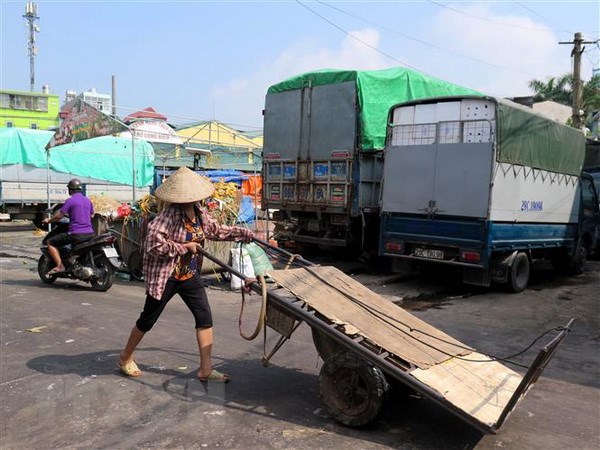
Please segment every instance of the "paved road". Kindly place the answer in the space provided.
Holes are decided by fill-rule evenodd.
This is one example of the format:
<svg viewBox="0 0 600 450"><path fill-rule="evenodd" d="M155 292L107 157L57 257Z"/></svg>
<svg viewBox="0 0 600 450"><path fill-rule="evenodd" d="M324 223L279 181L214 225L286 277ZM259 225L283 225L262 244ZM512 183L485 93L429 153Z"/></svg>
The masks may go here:
<svg viewBox="0 0 600 450"><path fill-rule="evenodd" d="M303 325L267 368L261 367L262 342L241 340L237 328L240 298L218 284L209 291L215 322L216 337L215 360L217 367L233 376L231 384L202 386L194 377L198 359L191 316L181 301L173 300L154 330L146 336L136 357L145 375L137 379L123 379L116 370L116 357L143 303L143 284L121 280L107 293L95 293L82 283L58 280L54 286L44 286L37 278L34 259L36 238L29 229L0 232L1 315L0 375L1 415L0 444L3 449L83 447L104 448L164 447L323 448L327 447L391 448L598 448L600 444L600 313L599 308L600 262L589 263L587 271L578 278L561 278L541 270L531 288L520 294L510 295L491 290L462 290L453 285L431 291L431 276L382 285L375 276L361 278L386 295L405 298L404 305L422 318L484 352L507 355L521 349L541 332L576 315L580 319L540 381L518 407L497 436L483 436L420 397L393 392L382 415L369 428L358 430L345 428L332 421L319 405L317 381L320 364L307 327ZM246 316L246 327L251 329L258 308L256 295ZM519 360L529 362L531 352Z"/></svg>

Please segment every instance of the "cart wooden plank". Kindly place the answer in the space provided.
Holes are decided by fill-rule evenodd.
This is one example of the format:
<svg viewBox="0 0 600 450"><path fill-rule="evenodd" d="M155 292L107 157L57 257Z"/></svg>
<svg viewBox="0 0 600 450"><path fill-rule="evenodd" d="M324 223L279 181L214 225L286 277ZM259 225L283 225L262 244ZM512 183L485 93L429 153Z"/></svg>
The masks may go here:
<svg viewBox="0 0 600 450"><path fill-rule="evenodd" d="M494 426L523 378L522 376L510 369L482 354L474 352L461 358L453 358L425 370L415 369L409 374L439 393L454 405L486 425Z"/></svg>
<svg viewBox="0 0 600 450"><path fill-rule="evenodd" d="M288 290L331 321L342 326L346 334L350 336L360 335L394 355L422 369L426 369L458 355L465 355L471 353L472 349L373 292L334 267L311 267L298 269L269 271L268 275L278 284Z"/></svg>

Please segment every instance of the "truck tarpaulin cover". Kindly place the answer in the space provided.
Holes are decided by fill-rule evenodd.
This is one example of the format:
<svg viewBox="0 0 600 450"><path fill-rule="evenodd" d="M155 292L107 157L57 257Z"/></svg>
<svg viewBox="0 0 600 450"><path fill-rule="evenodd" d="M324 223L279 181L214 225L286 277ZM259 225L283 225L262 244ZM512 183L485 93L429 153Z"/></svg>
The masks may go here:
<svg viewBox="0 0 600 450"><path fill-rule="evenodd" d="M528 166L549 171L574 175L580 175L585 157L585 135L579 130L559 123L539 115L528 108L506 100L498 99L498 140L497 161Z"/></svg>
<svg viewBox="0 0 600 450"><path fill-rule="evenodd" d="M388 114L391 107L399 103L431 97L446 96L483 96L479 92L438 79L407 68L394 68L382 70L366 71L326 69L303 74L290 78L272 86L268 90L269 94L305 88L305 87L356 81L357 101L359 106L360 136L360 146L362 150L381 150L385 145L385 139Z"/></svg>
<svg viewBox="0 0 600 450"><path fill-rule="evenodd" d="M50 169L60 172L107 181L120 184L131 185L132 179L132 158L131 139L105 136L54 147L49 151L49 159ZM46 168L46 145L55 133L48 131L6 128L0 130L0 166L15 164L29 165L40 168ZM154 152L152 146L145 141L135 140L135 152L136 186L141 188L152 184L154 169Z"/></svg>

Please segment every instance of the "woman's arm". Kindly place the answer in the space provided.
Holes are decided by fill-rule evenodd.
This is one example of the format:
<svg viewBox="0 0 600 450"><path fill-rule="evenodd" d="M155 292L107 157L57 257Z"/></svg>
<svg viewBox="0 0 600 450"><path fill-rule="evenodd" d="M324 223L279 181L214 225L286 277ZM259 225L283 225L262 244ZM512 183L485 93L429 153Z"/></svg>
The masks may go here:
<svg viewBox="0 0 600 450"><path fill-rule="evenodd" d="M202 228L207 239L211 240L220 241L251 242L253 234L250 230L242 227L223 225L209 214L206 210L201 209Z"/></svg>
<svg viewBox="0 0 600 450"><path fill-rule="evenodd" d="M162 213L149 223L145 243L145 251L156 256L171 258L187 253L189 249L187 245L173 240L173 231L175 228L173 221L173 217Z"/></svg>

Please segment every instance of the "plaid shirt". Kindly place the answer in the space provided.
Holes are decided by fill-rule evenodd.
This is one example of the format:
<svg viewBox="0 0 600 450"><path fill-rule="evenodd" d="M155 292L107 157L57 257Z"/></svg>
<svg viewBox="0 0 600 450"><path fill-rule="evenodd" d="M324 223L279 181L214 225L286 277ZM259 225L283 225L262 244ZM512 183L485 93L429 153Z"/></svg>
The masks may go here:
<svg viewBox="0 0 600 450"><path fill-rule="evenodd" d="M166 209L149 223L143 240L144 244L143 267L147 293L155 299L161 299L167 280L171 277L178 258L188 252L184 245L186 241L186 231L184 225L184 213L179 205L173 204ZM228 226L223 225L197 204L196 208L199 212L205 237L210 240L221 241L240 241L251 236L252 232L242 227ZM202 264L202 257L198 254L198 271Z"/></svg>

